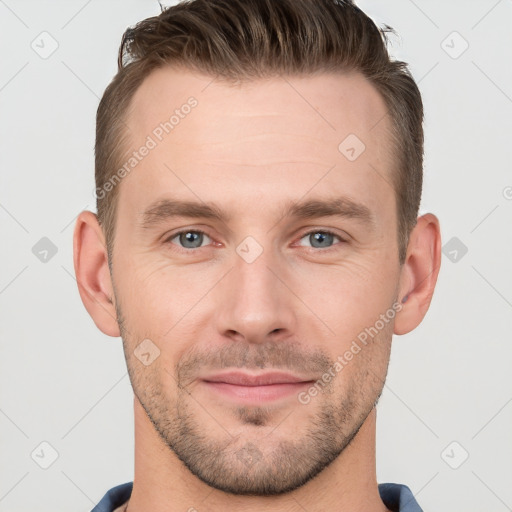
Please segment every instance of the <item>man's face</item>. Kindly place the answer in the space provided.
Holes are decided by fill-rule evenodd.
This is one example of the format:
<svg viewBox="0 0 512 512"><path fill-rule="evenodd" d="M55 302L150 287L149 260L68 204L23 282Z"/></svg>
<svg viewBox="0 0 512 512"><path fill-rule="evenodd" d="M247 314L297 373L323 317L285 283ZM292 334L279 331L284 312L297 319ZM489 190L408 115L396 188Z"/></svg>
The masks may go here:
<svg viewBox="0 0 512 512"><path fill-rule="evenodd" d="M127 121L132 152L145 144L151 148L120 185L112 279L127 363L134 392L161 438L192 473L211 486L235 494L278 494L298 487L314 477L343 451L373 408L381 392L387 371L399 277L395 194L390 184L393 165L385 104L374 88L359 74L320 75L312 78L275 78L232 87L207 77L167 68L153 72L136 93ZM168 121L177 109L179 120L167 134L159 124ZM167 200L175 206L154 210L156 203ZM182 108L192 96L197 102L193 108ZM177 202L194 203L185 212ZM206 206L220 215L207 215Z"/></svg>

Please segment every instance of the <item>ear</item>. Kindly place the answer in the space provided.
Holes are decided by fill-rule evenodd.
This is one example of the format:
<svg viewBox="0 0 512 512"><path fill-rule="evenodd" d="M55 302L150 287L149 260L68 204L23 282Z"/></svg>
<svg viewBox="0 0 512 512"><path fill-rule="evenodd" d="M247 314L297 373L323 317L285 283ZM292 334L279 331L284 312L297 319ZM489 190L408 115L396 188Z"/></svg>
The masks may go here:
<svg viewBox="0 0 512 512"><path fill-rule="evenodd" d="M120 334L114 302L113 288L108 263L107 251L103 232L95 214L89 211L82 211L77 219L74 231L73 247L74 251L74 267L80 296L86 309L99 329L104 333L117 338Z"/></svg>
<svg viewBox="0 0 512 512"><path fill-rule="evenodd" d="M418 218L417 223L410 234L406 257L401 272L399 290L399 296L402 300L402 308L395 317L394 333L399 335L408 333L418 326L423 319L430 305L441 264L441 242L439 222L436 216L429 213Z"/></svg>

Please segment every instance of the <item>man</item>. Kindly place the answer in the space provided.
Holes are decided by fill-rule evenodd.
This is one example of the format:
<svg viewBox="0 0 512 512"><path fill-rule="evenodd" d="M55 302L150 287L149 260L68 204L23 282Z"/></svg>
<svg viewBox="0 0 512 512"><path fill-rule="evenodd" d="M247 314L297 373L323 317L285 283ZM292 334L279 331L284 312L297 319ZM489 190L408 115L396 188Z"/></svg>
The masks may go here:
<svg viewBox="0 0 512 512"><path fill-rule="evenodd" d="M109 336L121 336L134 396L135 434L135 480L109 490L93 512L256 511L420 511L419 505L405 484L377 484L375 466L376 406L386 378L392 335L411 332L422 320L430 304L440 266L440 233L438 219L430 213L417 218L421 195L423 144L421 96L404 63L389 60L384 33L353 3L330 0L195 0L172 7L126 31L120 50L118 73L106 90L97 111L96 188L98 215L84 210L77 219L74 236L74 263L81 299L99 329Z"/></svg>

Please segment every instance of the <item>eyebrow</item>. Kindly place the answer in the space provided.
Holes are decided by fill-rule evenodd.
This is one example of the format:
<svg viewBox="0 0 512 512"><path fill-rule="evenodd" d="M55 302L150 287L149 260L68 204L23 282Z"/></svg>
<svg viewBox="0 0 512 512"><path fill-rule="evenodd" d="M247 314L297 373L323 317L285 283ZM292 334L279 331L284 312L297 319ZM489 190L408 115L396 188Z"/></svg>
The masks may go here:
<svg viewBox="0 0 512 512"><path fill-rule="evenodd" d="M216 220L223 222L229 222L230 216L226 215L220 208L210 203L177 200L173 199L162 199L149 206L141 215L141 228L148 229L165 221L172 218L179 217L200 218Z"/></svg>
<svg viewBox="0 0 512 512"><path fill-rule="evenodd" d="M321 217L340 217L354 219L369 226L375 226L375 216L368 207L347 197L337 197L339 198L315 199L299 202L289 201L282 210L281 219L288 217L300 219L311 219ZM149 229L173 218L180 217L208 219L215 220L228 224L232 217L215 204L206 202L185 201L169 198L157 201L144 210L140 217L140 226L144 229Z"/></svg>

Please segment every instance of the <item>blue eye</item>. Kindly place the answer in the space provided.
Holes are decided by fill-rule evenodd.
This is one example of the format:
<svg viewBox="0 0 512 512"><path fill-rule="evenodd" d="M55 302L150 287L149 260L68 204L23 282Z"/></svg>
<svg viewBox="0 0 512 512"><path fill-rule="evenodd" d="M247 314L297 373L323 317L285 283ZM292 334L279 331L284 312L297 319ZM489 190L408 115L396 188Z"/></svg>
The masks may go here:
<svg viewBox="0 0 512 512"><path fill-rule="evenodd" d="M306 238L310 243L309 247L318 248L320 249L325 248L329 248L333 245L334 239L338 239L339 241L343 241L339 236L329 231L317 230L308 232L300 239L302 240Z"/></svg>
<svg viewBox="0 0 512 512"><path fill-rule="evenodd" d="M195 249L201 247L205 238L205 237L211 241L205 233L201 231L186 230L175 234L170 238L167 241L172 243L173 240L178 239L179 243L183 248L188 249Z"/></svg>
<svg viewBox="0 0 512 512"><path fill-rule="evenodd" d="M205 232L198 230L184 230L179 232L175 233L165 240L165 243L170 243L177 246L182 249L187 250L199 249L210 244L212 240ZM307 240L306 244L299 243L299 245L316 249L323 249L328 250L337 244L337 242L346 242L341 237L330 231L317 229L304 234L300 240Z"/></svg>

